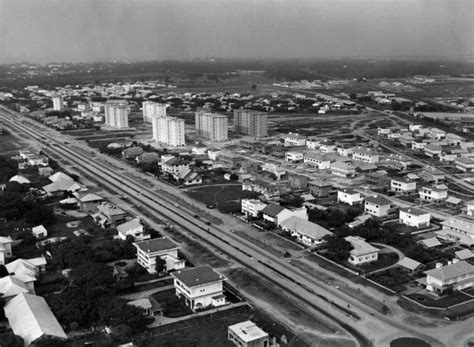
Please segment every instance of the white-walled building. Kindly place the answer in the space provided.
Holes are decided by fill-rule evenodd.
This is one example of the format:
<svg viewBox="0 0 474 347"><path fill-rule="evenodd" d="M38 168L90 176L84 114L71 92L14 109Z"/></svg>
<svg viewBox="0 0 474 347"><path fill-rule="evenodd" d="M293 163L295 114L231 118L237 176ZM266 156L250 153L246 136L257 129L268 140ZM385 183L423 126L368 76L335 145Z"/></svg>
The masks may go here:
<svg viewBox="0 0 474 347"><path fill-rule="evenodd" d="M224 115L214 113L210 113L205 111L200 110L195 112L195 124L196 132L197 136L205 138L217 142L224 141L228 141L228 117Z"/></svg>
<svg viewBox="0 0 474 347"><path fill-rule="evenodd" d="M380 157L379 153L368 148L359 146L360 147L353 148L352 157L352 159L361 161L367 163L375 163L379 162L379 157Z"/></svg>
<svg viewBox="0 0 474 347"><path fill-rule="evenodd" d="M12 257L13 255L12 250L12 246L13 240L10 236L6 237L4 236L0 236L0 264L5 264L5 260Z"/></svg>
<svg viewBox="0 0 474 347"><path fill-rule="evenodd" d="M268 115L265 113L249 110L236 109L234 112L234 124L235 132L239 134L244 134L249 135L255 137L264 137L268 135L267 125L268 121Z"/></svg>
<svg viewBox="0 0 474 347"><path fill-rule="evenodd" d="M377 261L378 257L379 249L374 247L365 241L362 237L354 236L348 236L344 239L349 242L350 242L353 248L350 252L350 256L348 260L349 263L356 266L368 263Z"/></svg>
<svg viewBox="0 0 474 347"><path fill-rule="evenodd" d="M160 258L166 262L166 271L170 271L182 269L185 267L185 261L180 259L179 260L178 251L181 248L165 237L136 242L134 245L137 249L137 260L138 264L146 269L150 273L156 273L156 259Z"/></svg>
<svg viewBox="0 0 474 347"><path fill-rule="evenodd" d="M64 110L64 103L63 98L61 95L57 94L52 96L53 110L56 111L60 111Z"/></svg>
<svg viewBox="0 0 474 347"><path fill-rule="evenodd" d="M298 134L296 133L289 133L289 134L285 136L284 141L285 144L291 146L305 146L306 144L306 137Z"/></svg>
<svg viewBox="0 0 474 347"><path fill-rule="evenodd" d="M422 187L419 191L419 196L421 201L426 201L430 202L439 203L444 200L448 197L448 188L444 185L435 185L431 187Z"/></svg>
<svg viewBox="0 0 474 347"><path fill-rule="evenodd" d="M263 210L263 209L268 205L264 203L257 199L242 199L241 202L241 210L242 214L247 215L245 216L257 217L259 212Z"/></svg>
<svg viewBox="0 0 474 347"><path fill-rule="evenodd" d="M139 241L144 240L150 238L150 235L146 235L144 231L144 227L138 218L135 218L131 220L117 226L116 228L118 233L118 237L122 240L126 240L127 236L133 237L134 241Z"/></svg>
<svg viewBox="0 0 474 347"><path fill-rule="evenodd" d="M405 194L411 193L416 191L416 181L412 181L405 178L393 178L391 181L391 190L392 192Z"/></svg>
<svg viewBox="0 0 474 347"><path fill-rule="evenodd" d="M279 205L274 203L271 203L265 207L262 211L263 215L263 219L274 224L279 227L283 221L293 216L299 217L304 220L308 220L308 216L306 207L297 208L293 209L288 209Z"/></svg>
<svg viewBox="0 0 474 347"><path fill-rule="evenodd" d="M318 152L305 152L303 156L303 160L305 164L317 167L319 170L323 170L330 169L331 164L331 160L329 158L322 154Z"/></svg>
<svg viewBox="0 0 474 347"><path fill-rule="evenodd" d="M371 196L365 197L364 212L372 215L378 217L387 216L390 208L391 201L386 198L382 196L378 195L375 195Z"/></svg>
<svg viewBox="0 0 474 347"><path fill-rule="evenodd" d="M173 117L169 117L153 116L151 120L152 124L153 134L153 139L157 142L168 146L177 147L181 147L185 146L185 120Z"/></svg>
<svg viewBox="0 0 474 347"><path fill-rule="evenodd" d="M331 173L336 176L346 178L350 178L355 177L356 173L356 167L349 162L337 161L331 164Z"/></svg>
<svg viewBox="0 0 474 347"><path fill-rule="evenodd" d="M250 321L247 321L235 324L228 327L228 340L232 342L239 347L269 347L269 336L266 332L261 329L254 323Z"/></svg>
<svg viewBox="0 0 474 347"><path fill-rule="evenodd" d="M357 205L363 202L364 200L360 192L355 191L354 189L346 188L347 189L338 190L337 194L337 198L338 202L340 202L348 204L352 206Z"/></svg>
<svg viewBox="0 0 474 347"><path fill-rule="evenodd" d="M32 228L32 233L34 237L38 239L44 238L49 235L48 234L47 230L43 225L39 225Z"/></svg>
<svg viewBox="0 0 474 347"><path fill-rule="evenodd" d="M440 293L446 292L448 290L461 290L470 288L474 286L474 266L465 261L460 261L454 258L453 262L449 261L447 265L443 266L442 263L437 263L435 269L425 271L426 277L426 286L427 290Z"/></svg>
<svg viewBox="0 0 474 347"><path fill-rule="evenodd" d="M289 232L293 236L300 242L305 245L311 247L316 246L324 242L323 238L328 235L332 235L332 232L317 224L308 221L296 216L293 216L289 218L284 220L280 223L281 230Z"/></svg>
<svg viewBox="0 0 474 347"><path fill-rule="evenodd" d="M292 151L288 151L290 152L286 152L285 157L287 162L297 163L303 161L303 154L302 152Z"/></svg>
<svg viewBox="0 0 474 347"><path fill-rule="evenodd" d="M143 120L146 122L151 122L153 117L166 117L167 115L167 104L164 104L151 101L146 101L142 103Z"/></svg>
<svg viewBox="0 0 474 347"><path fill-rule="evenodd" d="M474 216L474 200L472 200L467 202L466 203L466 211L467 215L472 216Z"/></svg>
<svg viewBox="0 0 474 347"><path fill-rule="evenodd" d="M406 225L417 228L430 226L430 213L417 209L411 207L409 208L401 208L399 211L399 222Z"/></svg>
<svg viewBox="0 0 474 347"><path fill-rule="evenodd" d="M128 106L126 102L119 100L110 100L106 102L104 110L105 114L105 122L104 124L108 127L116 129L126 129L129 127L128 120L128 116L130 112L130 108Z"/></svg>
<svg viewBox="0 0 474 347"><path fill-rule="evenodd" d="M174 279L174 284L176 295L179 297L184 297L187 306L192 310L200 309L210 307L216 307L228 304L223 293L223 282L227 279L208 266L201 266L199 267L175 271L170 274Z"/></svg>

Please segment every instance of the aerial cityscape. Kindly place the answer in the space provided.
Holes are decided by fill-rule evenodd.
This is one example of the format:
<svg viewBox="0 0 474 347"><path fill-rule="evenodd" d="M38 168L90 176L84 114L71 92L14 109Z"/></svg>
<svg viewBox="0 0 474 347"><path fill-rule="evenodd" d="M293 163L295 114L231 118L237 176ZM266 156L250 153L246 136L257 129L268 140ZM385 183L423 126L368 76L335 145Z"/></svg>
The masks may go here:
<svg viewBox="0 0 474 347"><path fill-rule="evenodd" d="M73 2L55 0L0 0L0 347L112 346L271 347L474 347L474 3L469 0L442 1L290 0L180 0L88 0Z"/></svg>

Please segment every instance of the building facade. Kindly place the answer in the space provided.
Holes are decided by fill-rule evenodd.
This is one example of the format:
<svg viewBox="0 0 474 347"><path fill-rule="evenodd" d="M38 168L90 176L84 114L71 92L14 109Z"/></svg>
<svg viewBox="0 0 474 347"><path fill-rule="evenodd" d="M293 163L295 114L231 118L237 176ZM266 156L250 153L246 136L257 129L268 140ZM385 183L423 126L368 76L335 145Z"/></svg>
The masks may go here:
<svg viewBox="0 0 474 347"><path fill-rule="evenodd" d="M64 104L63 97L60 95L54 95L53 97L52 95L53 110L56 111L60 111L64 110Z"/></svg>
<svg viewBox="0 0 474 347"><path fill-rule="evenodd" d="M174 147L181 147L185 146L185 120L174 117L160 116L152 116L151 122L152 122L153 135L153 139L157 142L166 145Z"/></svg>
<svg viewBox="0 0 474 347"><path fill-rule="evenodd" d="M143 120L146 122L151 122L153 117L166 117L167 115L167 104L163 104L151 101L146 101L142 103Z"/></svg>
<svg viewBox="0 0 474 347"><path fill-rule="evenodd" d="M105 105L104 109L105 115L105 126L116 129L125 129L129 127L128 120L128 116L130 112L128 105L124 102L112 102L108 101Z"/></svg>
<svg viewBox="0 0 474 347"><path fill-rule="evenodd" d="M267 114L265 113L249 110L234 110L234 122L235 132L239 134L244 134L249 135L255 137L264 137L268 135L268 130L267 126L268 118Z"/></svg>
<svg viewBox="0 0 474 347"><path fill-rule="evenodd" d="M210 113L202 110L195 111L195 124L196 132L197 136L208 139L212 141L219 142L228 140L228 120L227 116L214 113Z"/></svg>

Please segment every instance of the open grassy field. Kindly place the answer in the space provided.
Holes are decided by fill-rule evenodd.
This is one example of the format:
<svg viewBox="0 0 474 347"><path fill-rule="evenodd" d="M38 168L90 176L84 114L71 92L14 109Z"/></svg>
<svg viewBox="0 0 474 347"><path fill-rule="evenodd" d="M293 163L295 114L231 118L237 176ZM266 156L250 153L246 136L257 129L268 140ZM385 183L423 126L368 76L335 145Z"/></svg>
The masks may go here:
<svg viewBox="0 0 474 347"><path fill-rule="evenodd" d="M471 97L474 93L474 83L471 81L450 81L446 82L443 82L431 84L424 84L417 87L423 90L415 92L412 93L406 92L406 94L411 94L415 96L432 98L435 97L450 97L454 96L459 97Z"/></svg>
<svg viewBox="0 0 474 347"><path fill-rule="evenodd" d="M26 145L20 138L9 133L4 134L6 135L0 135L0 155L13 155L13 152L17 151L20 149L24 148Z"/></svg>

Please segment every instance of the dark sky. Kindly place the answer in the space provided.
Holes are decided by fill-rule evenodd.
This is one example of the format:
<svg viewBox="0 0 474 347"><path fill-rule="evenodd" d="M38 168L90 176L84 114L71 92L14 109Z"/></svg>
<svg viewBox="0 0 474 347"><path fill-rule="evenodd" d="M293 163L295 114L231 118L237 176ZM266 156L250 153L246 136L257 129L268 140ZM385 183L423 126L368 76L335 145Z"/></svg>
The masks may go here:
<svg viewBox="0 0 474 347"><path fill-rule="evenodd" d="M389 58L444 58L474 61L474 0L228 0L0 0L0 63L23 61L39 62L62 61L133 60L178 58L185 59L212 56L222 58L329 58L336 57Z"/></svg>

